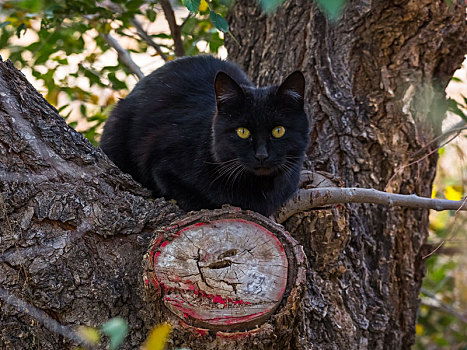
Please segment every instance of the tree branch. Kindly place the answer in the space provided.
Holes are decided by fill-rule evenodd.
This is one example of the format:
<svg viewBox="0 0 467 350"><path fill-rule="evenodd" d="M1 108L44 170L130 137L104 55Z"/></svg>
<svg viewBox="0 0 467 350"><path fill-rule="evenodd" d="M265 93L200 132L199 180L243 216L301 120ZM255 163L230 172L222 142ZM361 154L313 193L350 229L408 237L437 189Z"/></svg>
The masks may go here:
<svg viewBox="0 0 467 350"><path fill-rule="evenodd" d="M185 56L185 52L182 41L181 36L181 27L177 25L175 15L172 7L169 0L161 0L160 2L170 29L171 34L174 41L175 53L177 57Z"/></svg>
<svg viewBox="0 0 467 350"><path fill-rule="evenodd" d="M459 320L467 324L467 317L463 315L460 313L450 305L445 303L436 296L435 294L424 288L422 288L421 291L424 294L430 299L433 301L431 302L427 302L422 299L422 303L427 306L429 307L436 308L440 310L450 314L457 318Z"/></svg>
<svg viewBox="0 0 467 350"><path fill-rule="evenodd" d="M82 338L78 333L74 332L71 328L61 324L49 316L45 312L22 300L17 297L13 294L6 290L0 287L0 299L6 303L14 307L21 312L28 315L41 323L45 327L49 330L54 333L62 336L70 340L76 344L87 344L86 339Z"/></svg>
<svg viewBox="0 0 467 350"><path fill-rule="evenodd" d="M138 79L143 79L144 75L137 64L133 61L128 51L123 48L111 35L103 33L98 34L113 48L117 51L119 61L125 65L130 71L138 77Z"/></svg>
<svg viewBox="0 0 467 350"><path fill-rule="evenodd" d="M374 189L356 188L322 187L324 188L304 189L299 190L275 215L277 222L281 223L287 220L288 218L296 213L318 207L335 204L354 203L370 203L394 206L401 206L413 208L418 208L433 209L438 211L445 210L463 210L467 211L467 198L461 201L456 201L426 198L415 195L407 195L397 194L380 191Z"/></svg>
<svg viewBox="0 0 467 350"><path fill-rule="evenodd" d="M143 28L140 22L135 18L134 17L131 21L131 22L135 27L139 36L149 45L154 48L164 61L168 61L168 58L166 54L162 51L160 46L153 40Z"/></svg>

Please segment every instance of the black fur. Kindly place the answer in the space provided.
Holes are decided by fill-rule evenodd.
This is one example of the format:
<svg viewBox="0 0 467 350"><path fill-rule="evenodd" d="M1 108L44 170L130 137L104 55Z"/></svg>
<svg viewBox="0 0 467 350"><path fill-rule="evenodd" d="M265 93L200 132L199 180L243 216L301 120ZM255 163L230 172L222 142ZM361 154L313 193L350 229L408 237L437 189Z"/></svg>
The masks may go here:
<svg viewBox="0 0 467 350"><path fill-rule="evenodd" d="M296 191L304 155L308 142L308 120L303 109L304 78L300 72L292 73L281 86L255 88L245 74L235 64L208 56L199 56L178 59L167 64L141 80L127 97L119 102L106 123L100 147L121 169L152 190L154 195L176 200L179 206L186 210L213 209L227 203L268 215L278 208ZM240 138L235 130L241 126L250 130L251 136L247 139ZM274 138L271 133L276 126L283 126L286 131L282 138Z"/></svg>

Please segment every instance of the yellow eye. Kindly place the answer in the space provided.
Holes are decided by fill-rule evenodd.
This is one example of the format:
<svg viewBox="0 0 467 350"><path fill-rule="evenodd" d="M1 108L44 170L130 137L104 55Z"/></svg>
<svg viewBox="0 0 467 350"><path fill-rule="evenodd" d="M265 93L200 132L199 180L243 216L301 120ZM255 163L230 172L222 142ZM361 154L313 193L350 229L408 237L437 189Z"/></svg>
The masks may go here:
<svg viewBox="0 0 467 350"><path fill-rule="evenodd" d="M273 137L277 138L281 138L285 133L285 128L282 126L276 126L272 131L272 133Z"/></svg>
<svg viewBox="0 0 467 350"><path fill-rule="evenodd" d="M236 130L238 136L243 139L247 139L250 135L250 131L246 128L242 127L238 128Z"/></svg>

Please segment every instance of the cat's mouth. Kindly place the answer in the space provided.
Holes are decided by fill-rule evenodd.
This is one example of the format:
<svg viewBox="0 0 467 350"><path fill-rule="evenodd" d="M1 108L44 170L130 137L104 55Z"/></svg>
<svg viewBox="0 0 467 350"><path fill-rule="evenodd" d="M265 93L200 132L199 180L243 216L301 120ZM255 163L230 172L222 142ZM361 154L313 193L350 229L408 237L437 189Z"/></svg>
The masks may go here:
<svg viewBox="0 0 467 350"><path fill-rule="evenodd" d="M258 176L265 176L272 175L275 171L275 169L271 167L266 167L262 166L264 167L257 167L253 168L253 172Z"/></svg>

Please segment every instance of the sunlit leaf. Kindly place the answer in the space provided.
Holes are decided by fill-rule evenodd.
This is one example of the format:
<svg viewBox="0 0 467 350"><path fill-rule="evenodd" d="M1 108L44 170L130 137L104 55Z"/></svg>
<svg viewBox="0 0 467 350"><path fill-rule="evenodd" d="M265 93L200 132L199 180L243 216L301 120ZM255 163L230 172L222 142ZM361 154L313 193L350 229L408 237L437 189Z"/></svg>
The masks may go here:
<svg viewBox="0 0 467 350"><path fill-rule="evenodd" d="M208 8L209 7L207 2L205 1L207 0L201 0L199 8L199 11L202 12L206 11Z"/></svg>
<svg viewBox="0 0 467 350"><path fill-rule="evenodd" d="M163 350L166 344L169 334L171 330L171 324L164 323L155 327L151 332L143 346L143 350Z"/></svg>
<svg viewBox="0 0 467 350"><path fill-rule="evenodd" d="M447 186L444 192L445 198L449 200L458 201L460 201L462 198L463 190L462 186Z"/></svg>

